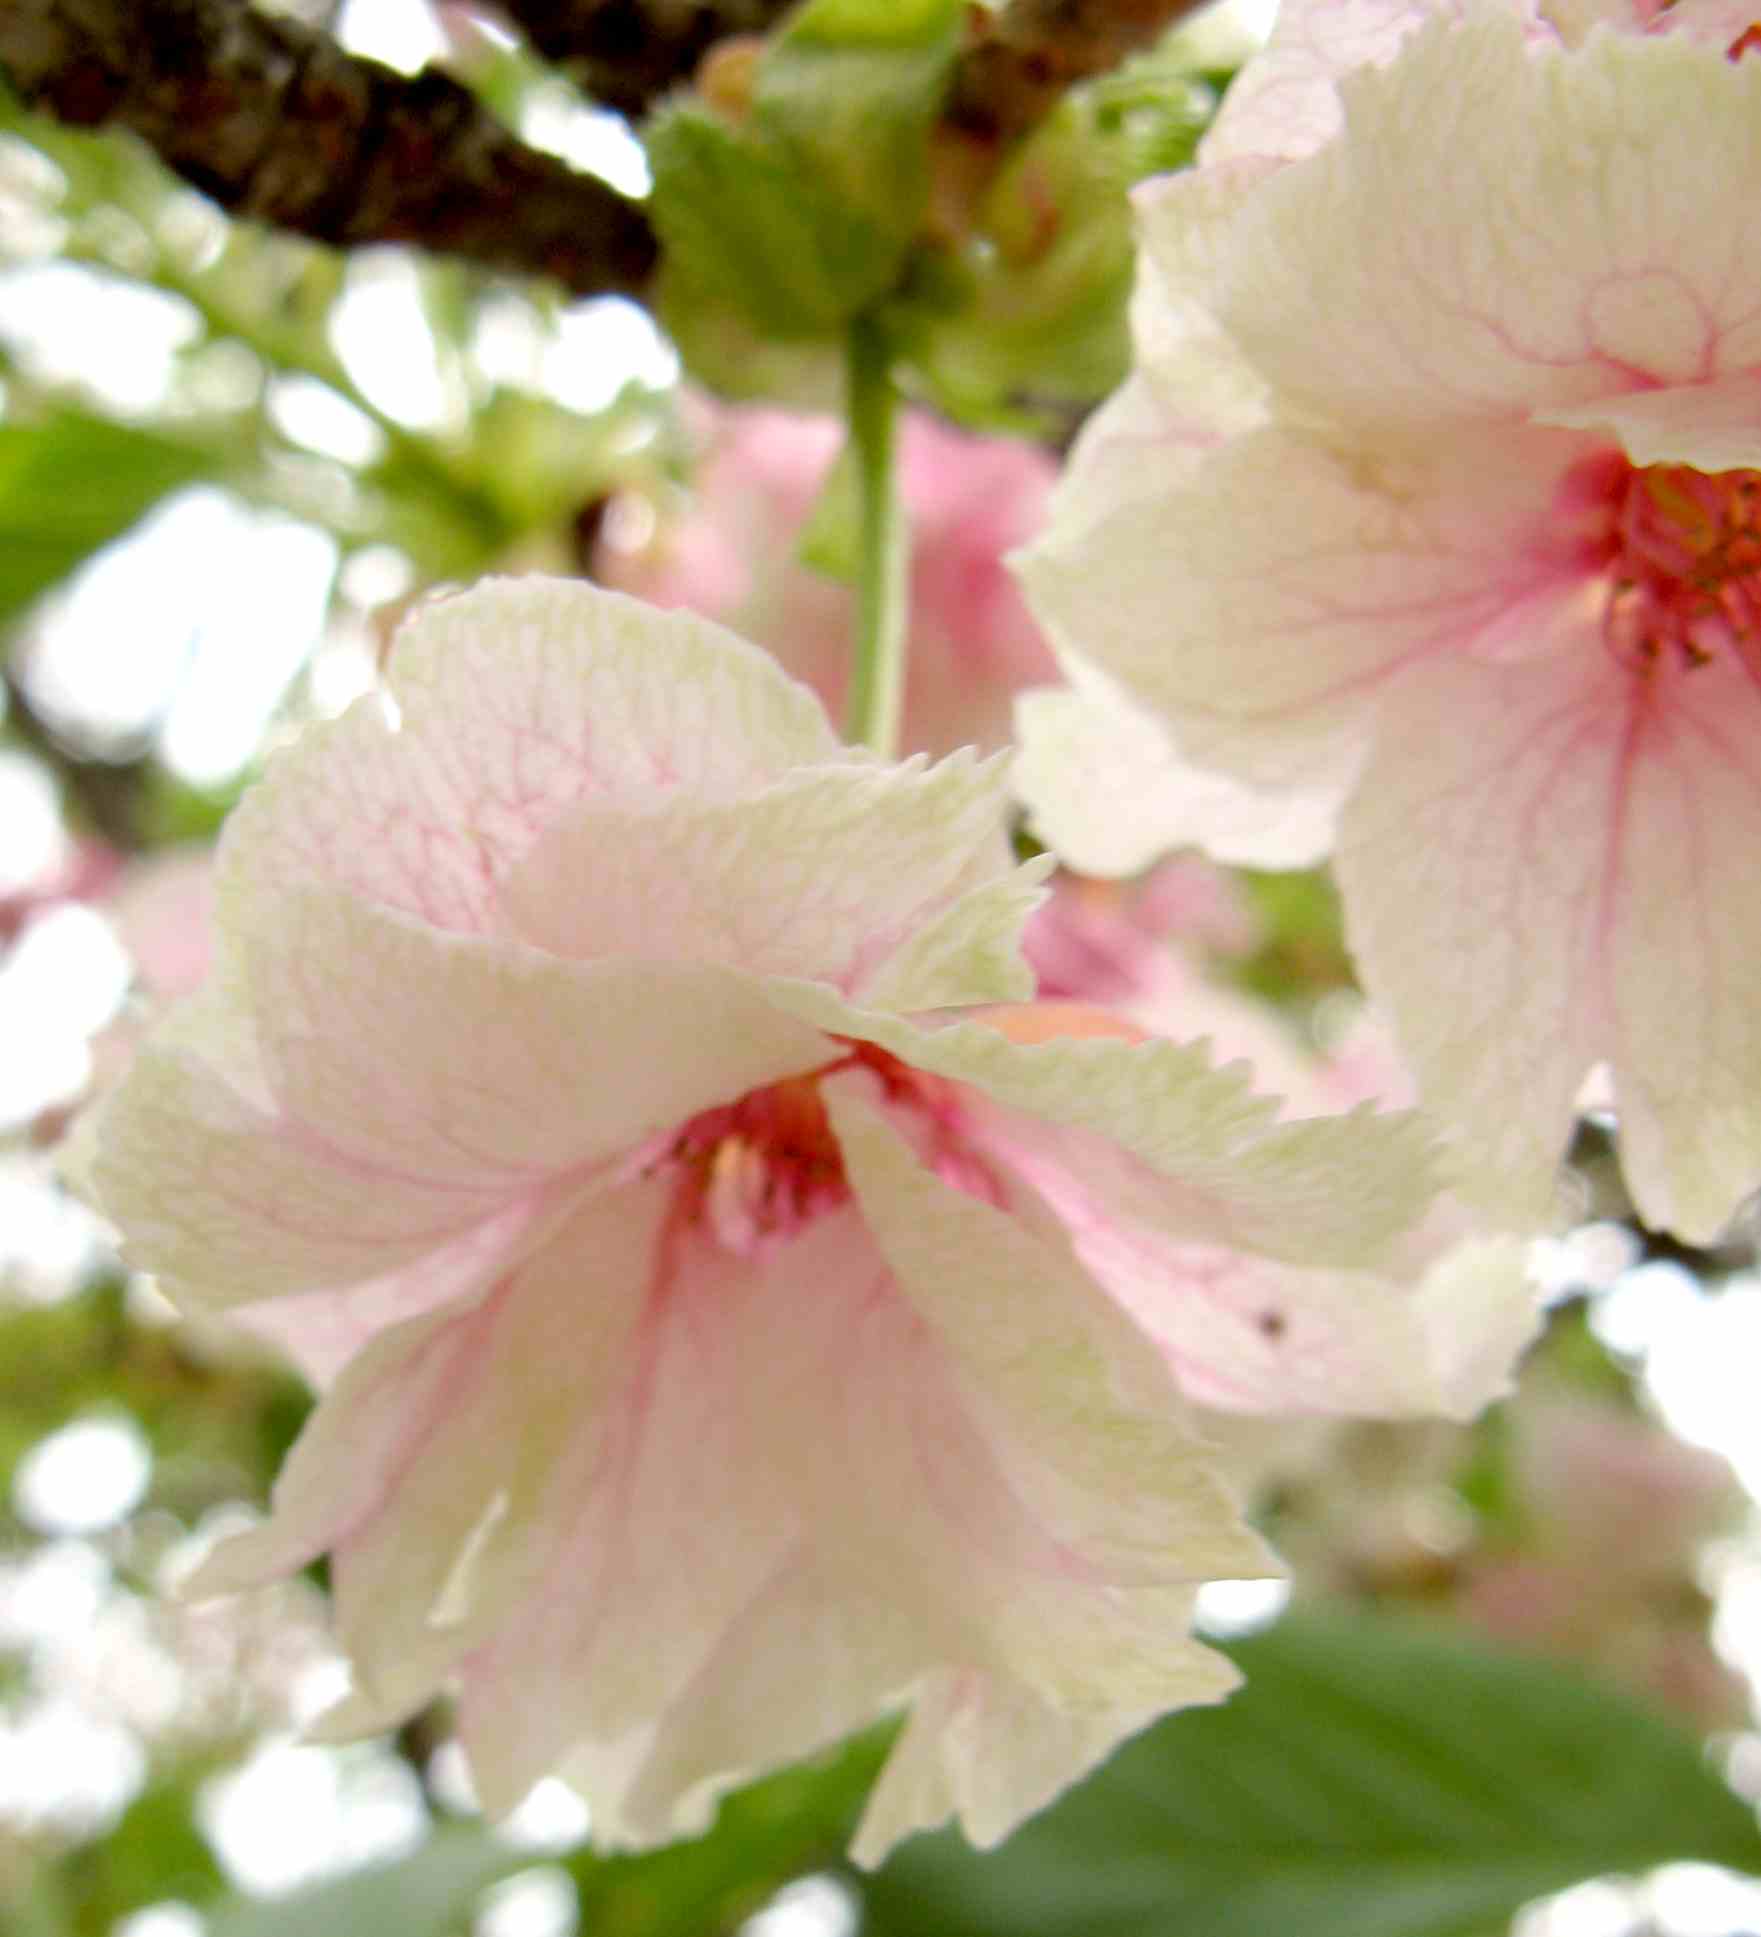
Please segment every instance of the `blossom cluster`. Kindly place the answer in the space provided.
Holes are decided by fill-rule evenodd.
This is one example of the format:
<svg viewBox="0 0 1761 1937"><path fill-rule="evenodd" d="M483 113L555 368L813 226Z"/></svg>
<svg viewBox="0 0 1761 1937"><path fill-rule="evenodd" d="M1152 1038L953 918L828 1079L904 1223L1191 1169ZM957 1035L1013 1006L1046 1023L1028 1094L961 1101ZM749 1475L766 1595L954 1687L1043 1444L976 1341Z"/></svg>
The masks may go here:
<svg viewBox="0 0 1761 1937"><path fill-rule="evenodd" d="M559 1769L583 1788L604 1842L647 1845L699 1828L730 1785L886 1715L904 1718L854 1845L861 1861L950 1816L991 1844L1158 1713L1224 1696L1235 1672L1191 1631L1201 1584L1276 1570L1226 1474L1212 1418L1471 1415L1502 1391L1535 1319L1523 1241L1547 1216L1578 1095L1608 1065L1634 1198L1652 1223L1706 1239L1761 1180L1761 1001L1747 967L1761 872L1754 737L1761 686L1761 279L1748 212L1761 179L1761 64L1721 0L1685 0L1655 17L1477 1L1293 0L1188 169L1143 191L1136 372L1084 432L1020 573L1068 679L1020 703L1021 756L890 759L839 743L814 692L712 620L578 582L498 581L420 605L395 642L383 688L276 757L226 830L209 981L152 1036L88 1135L90 1176L138 1263L187 1310L226 1312L286 1347L324 1393L262 1526L219 1549L194 1586L218 1593L330 1559L337 1628L355 1676L332 1730L389 1727L449 1689L479 1792L496 1809ZM1052 867L1126 876L1182 845L1266 868L1336 857L1355 963L1386 1016L1329 1066L1177 966L1147 924ZM984 544L930 543L917 604L948 607L938 651L1007 642L956 737L979 737L1042 647L987 571L1032 479L1004 464L975 495L924 493ZM745 606L744 553L698 530L699 587L643 583L669 601ZM831 446L768 422L758 446L821 470ZM1012 788L1053 855L1014 858ZM914 731L940 752L947 719L926 699Z"/></svg>

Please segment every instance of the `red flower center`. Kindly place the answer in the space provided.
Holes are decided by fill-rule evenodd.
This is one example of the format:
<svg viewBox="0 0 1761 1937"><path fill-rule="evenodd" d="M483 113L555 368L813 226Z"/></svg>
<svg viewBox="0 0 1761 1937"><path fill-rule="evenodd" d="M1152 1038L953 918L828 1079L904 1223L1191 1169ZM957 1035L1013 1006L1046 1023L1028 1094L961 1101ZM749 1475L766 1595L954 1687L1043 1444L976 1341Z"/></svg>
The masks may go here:
<svg viewBox="0 0 1761 1937"><path fill-rule="evenodd" d="M1703 664L1720 654L1733 653L1761 680L1761 471L1743 470L1707 473L1684 466L1633 467L1622 463L1612 496L1609 568L1613 582L1603 621L1605 640L1622 663L1644 670L1667 656L1687 668Z"/></svg>

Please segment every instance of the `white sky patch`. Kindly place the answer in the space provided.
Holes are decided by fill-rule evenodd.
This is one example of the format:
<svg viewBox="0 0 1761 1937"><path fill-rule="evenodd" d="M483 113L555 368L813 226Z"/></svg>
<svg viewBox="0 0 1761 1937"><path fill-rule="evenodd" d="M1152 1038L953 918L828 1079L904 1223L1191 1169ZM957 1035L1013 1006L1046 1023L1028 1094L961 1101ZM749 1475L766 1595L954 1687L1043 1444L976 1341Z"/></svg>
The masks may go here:
<svg viewBox="0 0 1761 1937"><path fill-rule="evenodd" d="M1290 1584L1283 1580L1222 1580L1205 1583L1197 1593L1194 1620L1199 1631L1212 1638L1227 1639L1255 1632L1270 1625L1283 1612L1290 1599Z"/></svg>
<svg viewBox="0 0 1761 1937"><path fill-rule="evenodd" d="M120 541L104 549L42 607L24 658L23 671L32 699L73 736L124 752L138 748L167 704L186 667L199 614L198 595L211 572L226 560L234 526L231 501L213 489L199 488L170 497Z"/></svg>
<svg viewBox="0 0 1761 1937"><path fill-rule="evenodd" d="M54 1304L71 1295L84 1284L110 1249L110 1231L96 1213L66 1190L55 1177L50 1159L39 1153L19 1152L0 1157L0 1283L9 1297L35 1304Z"/></svg>
<svg viewBox="0 0 1761 1937"><path fill-rule="evenodd" d="M334 539L316 528L284 517L249 513L239 508L231 564L210 583L181 686L163 717L157 740L160 755L175 773L198 785L215 785L232 777L251 759L285 690L321 639L339 552Z"/></svg>
<svg viewBox="0 0 1761 1937"><path fill-rule="evenodd" d="M555 1866L542 1866L505 1878L486 1891L473 1923L473 1937L572 1937L579 1926L578 1891L569 1873Z"/></svg>
<svg viewBox="0 0 1761 1937"><path fill-rule="evenodd" d="M201 324L193 309L176 296L72 263L54 262L0 271L0 337L36 377L48 383L75 385L122 414L137 415L153 409L168 393L178 352L200 336Z"/></svg>
<svg viewBox="0 0 1761 1937"><path fill-rule="evenodd" d="M1639 1900L1659 1930L1671 1937L1732 1937L1733 1933L1761 1930L1761 1883L1710 1865L1679 1862L1655 1872L1638 1891Z"/></svg>
<svg viewBox="0 0 1761 1937"><path fill-rule="evenodd" d="M112 1588L112 1569L102 1553L85 1540L64 1539L40 1546L21 1561L0 1562L0 1644L15 1650L31 1650L66 1633L87 1630L95 1622Z"/></svg>
<svg viewBox="0 0 1761 1937"><path fill-rule="evenodd" d="M563 80L540 81L529 90L522 105L519 132L526 142L602 179L628 197L642 198L652 190L652 177L642 145L622 116L589 104Z"/></svg>
<svg viewBox="0 0 1761 1937"><path fill-rule="evenodd" d="M113 1925L111 1937L203 1937L207 1927L206 1919L190 1905L181 1901L171 1900L137 1910Z"/></svg>
<svg viewBox="0 0 1761 1937"><path fill-rule="evenodd" d="M1677 1263L1659 1260L1642 1264L1621 1275L1591 1309L1590 1325L1603 1344L1616 1354L1631 1359L1642 1358L1652 1346L1672 1336L1683 1324L1691 1324L1705 1297L1693 1275Z"/></svg>
<svg viewBox="0 0 1761 1937"><path fill-rule="evenodd" d="M88 1713L74 1701L52 1696L26 1703L10 1713L0 1713L0 1818L25 1826L88 1835L110 1828L138 1792L145 1777L146 1758L133 1732Z"/></svg>
<svg viewBox="0 0 1761 1937"><path fill-rule="evenodd" d="M339 1750L281 1740L266 1741L239 1767L205 1784L198 1803L198 1818L223 1868L236 1886L253 1894L273 1895L371 1863L391 1860L410 1853L425 1837L429 1820L418 1782L406 1763L380 1747L360 1746Z"/></svg>
<svg viewBox="0 0 1761 1937"><path fill-rule="evenodd" d="M1526 1908L1513 1922L1511 1937L1628 1937L1633 1928L1633 1899L1628 1889L1607 1880L1590 1880Z"/></svg>
<svg viewBox="0 0 1761 1937"><path fill-rule="evenodd" d="M13 1480L13 1500L20 1519L40 1532L66 1535L93 1534L122 1522L144 1498L152 1471L151 1448L136 1422L124 1416L107 1416L75 1420L36 1444L18 1465Z"/></svg>
<svg viewBox="0 0 1761 1937"><path fill-rule="evenodd" d="M45 768L32 757L10 750L0 750L0 897L17 892L51 872L66 856L69 847L61 824L57 787Z"/></svg>
<svg viewBox="0 0 1761 1937"><path fill-rule="evenodd" d="M587 415L608 407L628 383L641 382L655 388L666 388L678 380L680 366L676 354L647 314L624 298L606 297L575 304L561 313L555 337L543 353L541 371L544 387L559 403Z"/></svg>
<svg viewBox="0 0 1761 1937"><path fill-rule="evenodd" d="M214 488L202 487L173 496L124 538L101 552L42 611L22 667L32 697L64 732L100 751L130 754L153 740L172 769L196 784L212 785L231 777L253 756L287 684L321 638L338 548L329 534L282 514L258 512Z"/></svg>
<svg viewBox="0 0 1761 1937"><path fill-rule="evenodd" d="M558 1777L547 1777L539 1781L523 1801L497 1827L502 1837L518 1847L538 1851L561 1851L574 1847L586 1837L591 1823L587 1802L575 1789Z"/></svg>
<svg viewBox="0 0 1761 1937"><path fill-rule="evenodd" d="M860 1922L858 1906L848 1887L830 1875L805 1876L788 1885L764 1908L740 1926L739 1937L854 1937Z"/></svg>
<svg viewBox="0 0 1761 1937"><path fill-rule="evenodd" d="M126 951L105 918L80 903L64 903L35 918L0 965L0 1128L25 1126L43 1110L74 1102L83 1092L93 1073L89 1040L115 1015L128 989L132 968Z"/></svg>
<svg viewBox="0 0 1761 1937"><path fill-rule="evenodd" d="M346 0L335 25L335 36L349 52L381 62L411 75L448 52L447 40L426 0Z"/></svg>
<svg viewBox="0 0 1761 1937"><path fill-rule="evenodd" d="M1673 1305L1670 1321L1650 1337L1645 1361L1646 1383L1669 1427L1684 1440L1713 1449L1729 1459L1752 1496L1761 1497L1761 1416L1755 1405L1755 1367L1761 1363L1761 1280L1750 1277L1731 1280L1717 1295Z"/></svg>
<svg viewBox="0 0 1761 1937"><path fill-rule="evenodd" d="M404 251L388 249L365 252L352 258L343 293L331 310L328 333L351 381L375 408L410 428L429 430L462 427L468 403L459 384L446 380L422 303L419 270Z"/></svg>
<svg viewBox="0 0 1761 1937"><path fill-rule="evenodd" d="M269 386L267 406L269 416L284 436L304 449L354 468L371 464L384 453L385 435L373 419L333 388L314 377L299 374L277 376Z"/></svg>

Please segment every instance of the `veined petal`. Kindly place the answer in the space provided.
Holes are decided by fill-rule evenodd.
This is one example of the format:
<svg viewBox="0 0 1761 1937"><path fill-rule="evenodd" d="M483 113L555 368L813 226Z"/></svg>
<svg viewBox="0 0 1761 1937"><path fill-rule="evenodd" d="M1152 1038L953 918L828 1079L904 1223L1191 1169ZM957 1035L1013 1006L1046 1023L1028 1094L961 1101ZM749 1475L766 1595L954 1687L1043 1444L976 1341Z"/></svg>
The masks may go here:
<svg viewBox="0 0 1761 1937"><path fill-rule="evenodd" d="M1016 699L1016 720L1021 747L1013 771L1014 787L1028 808L1035 833L1070 866L1089 876L1120 877L1137 874L1171 849L1195 844L1230 864L1269 868L1311 866L1331 849L1340 789L1321 787L1270 792L1184 762L1159 722L1091 665L1072 653L1065 655L1070 687L1033 689Z"/></svg>
<svg viewBox="0 0 1761 1937"><path fill-rule="evenodd" d="M543 1185L562 1171L604 1162L749 1089L812 1069L829 1055L822 1038L779 1017L745 977L714 966L635 959L565 962L519 943L445 934L339 893L310 890L287 899L277 928L251 938L245 958L271 1085L282 1109L348 1160L502 1197Z"/></svg>
<svg viewBox="0 0 1761 1937"><path fill-rule="evenodd" d="M1502 651L1514 635L1531 648L1575 618L1585 565L1554 516L1561 478L1592 441L1575 433L1536 429L1458 436L1444 448L1411 446L1370 454L1337 450L1312 434L1266 429L1234 440L1157 498L1125 503L1084 532L1053 532L1019 565L1031 599L1062 645L1075 646L1161 719L1188 760L1267 788L1326 794L1349 781L1389 675L1447 648Z"/></svg>
<svg viewBox="0 0 1761 1937"><path fill-rule="evenodd" d="M1619 445L1634 466L1685 465L1707 472L1761 468L1761 375L1749 373L1716 381L1613 396L1571 408L1537 413L1537 422L1601 433Z"/></svg>
<svg viewBox="0 0 1761 1937"><path fill-rule="evenodd" d="M1228 262L1234 223L1275 165L1256 157L1151 178L1133 192L1140 253L1130 315L1137 370L1122 389L1085 427L1071 460L1078 477L1087 469L1096 444L1119 444L1124 428L1121 406L1130 400L1129 426L1140 439L1151 426L1165 447L1162 469L1175 460L1181 446L1197 447L1253 427L1266 419L1267 386L1225 328L1218 313L1218 279ZM1070 485L1062 480L1054 501L1054 520L1062 522L1070 516Z"/></svg>
<svg viewBox="0 0 1761 1937"><path fill-rule="evenodd" d="M338 721L313 727L275 761L233 814L223 846L222 910L241 890L252 898L324 882L445 929L492 932L499 924L498 884L557 815L583 799L629 804L686 785L698 796L725 797L767 784L799 764L860 758L839 746L813 693L786 677L769 656L719 627L684 612L664 612L579 581L535 578L490 581L422 607L397 636L389 677L389 701L365 698Z"/></svg>
<svg viewBox="0 0 1761 1937"><path fill-rule="evenodd" d="M1761 1181L1761 988L1755 968L1761 935L1761 697L1746 670L1725 662L1686 673L1636 741L1619 829L1619 880L1608 885L1612 921L1605 972L1611 1010L1606 1054L1614 1069L1623 1166L1646 1221L1701 1244L1712 1240Z"/></svg>
<svg viewBox="0 0 1761 1937"><path fill-rule="evenodd" d="M1205 1045L1093 1035L1017 1041L997 1021L969 1021L928 1028L842 1003L828 991L773 983L772 998L832 1032L877 1043L904 1062L962 1085L955 1107L966 1132L981 1154L1002 1141L1038 1139L1075 1170L1110 1179L1121 1209L1179 1231L1194 1243L1236 1247L1278 1258L1349 1267L1373 1263L1427 1209L1434 1190L1430 1135L1413 1115L1356 1111L1347 1116L1278 1123L1275 1101L1255 1094L1246 1065L1213 1066Z"/></svg>
<svg viewBox="0 0 1761 1937"><path fill-rule="evenodd" d="M904 1730L868 1801L850 1852L859 1865L874 1868L903 1836L958 1818L969 1839L982 1850L997 1846L1025 1819L1099 1764L1127 1737L1170 1707L1211 1706L1239 1686L1240 1674L1225 1657L1186 1636L1194 1597L1171 1594L1164 1601L1166 1697L1141 1710L1061 1708L1025 1682L950 1672L939 1673L920 1689Z"/></svg>
<svg viewBox="0 0 1761 1937"><path fill-rule="evenodd" d="M1604 1042L1604 959L1623 777L1632 756L1625 675L1588 641L1584 650L1501 666L1442 661L1402 684L1358 794L1345 811L1338 862L1354 954L1369 991L1388 1011L1424 1098L1451 1130L1474 1195L1521 1223L1548 1213L1581 1082Z"/></svg>
<svg viewBox="0 0 1761 1937"><path fill-rule="evenodd" d="M536 843L505 885L505 904L513 930L546 950L576 959L618 955L660 962L714 962L755 974L802 976L865 994L964 899L1014 872L1005 837L1005 764L1001 757L980 763L964 752L929 768L834 766L800 771L760 792L725 801L677 795L637 808L587 807L565 816ZM910 992L918 1007L986 1000L995 975L981 975L944 953L945 989L921 984Z"/></svg>
<svg viewBox="0 0 1761 1937"><path fill-rule="evenodd" d="M828 1099L859 1205L828 1213L759 1256L730 1253L663 1205L668 1178L600 1198L474 1320L474 1387L448 1407L394 1511L344 1537L337 1570L346 1631L371 1689L417 1689L451 1660L462 1683L461 1729L485 1800L505 1807L538 1775L563 1763L587 1783L600 1832L614 1844L652 1843L702 1825L719 1791L778 1760L804 1753L956 1676L982 1709L1044 1708L1047 1741L1081 1736L1087 1760L1044 1753L1018 1778L990 1766L1006 1743L968 1721L947 1751L958 1805L1005 1790L1031 1808L1105 1750L1104 1715L1121 1731L1178 1701L1215 1698L1232 1677L1175 1627L1198 1579L1263 1571L1269 1563L1184 1427L1156 1355L1076 1266L1049 1218L1036 1231L930 1175L854 1074L828 1080ZM559 1408L557 1430L512 1430L517 1340ZM571 1295L565 1261L573 1255L593 1276ZM495 1325L513 1327L500 1380ZM459 1617L450 1641L435 1613Z"/></svg>
<svg viewBox="0 0 1761 1937"><path fill-rule="evenodd" d="M264 1108L189 1048L149 1043L137 1053L126 1083L108 1097L96 1122L89 1179L105 1212L124 1231L129 1261L157 1273L178 1302L213 1308L350 1285L399 1271L458 1240L508 1207L506 1189L431 1179L364 1164L296 1122Z"/></svg>
<svg viewBox="0 0 1761 1937"><path fill-rule="evenodd" d="M1343 84L1347 123L1338 140L1269 178L1232 225L1218 314L1284 406L1362 438L1408 431L1435 439L1448 424L1572 406L1637 388L1709 382L1761 363L1761 267L1751 246L1747 196L1733 186L1761 180L1761 67L1679 38L1597 34L1579 51L1527 47L1515 18L1479 14L1460 28L1436 21L1415 34L1389 68L1360 70Z"/></svg>
<svg viewBox="0 0 1761 1937"><path fill-rule="evenodd" d="M1386 66L1411 34L1430 20L1472 18L1476 0L1282 0L1268 45L1245 64L1201 144L1198 159L1205 169L1242 157L1299 158L1314 152L1337 133L1344 119L1338 92L1340 80L1363 66Z"/></svg>
<svg viewBox="0 0 1761 1937"><path fill-rule="evenodd" d="M1520 1219L1545 1211L1585 1070L1603 1058L1613 1064L1629 1176L1647 1219L1702 1243L1716 1234L1761 1173L1761 1005L1753 995L1753 912L1761 903L1761 851L1750 836L1761 795L1761 701L1743 668L1723 659L1690 671L1661 659L1646 673L1592 650L1506 666L1441 665L1402 688L1360 795L1346 813L1340 859L1354 949L1369 987L1387 1006L1429 1104L1459 1132L1459 1158L1482 1200Z"/></svg>
<svg viewBox="0 0 1761 1937"><path fill-rule="evenodd" d="M340 1288L402 1275L505 1213L518 1219L567 1175L576 1183L699 1111L821 1064L833 1051L817 1033L779 1013L746 978L716 968L634 962L566 963L514 944L440 933L340 894L308 890L282 908L285 930L240 952L261 1025L249 1057L237 1046L251 1035L224 998L209 1006L224 1016L231 1041L184 1026L145 1048L98 1118L92 1180L106 1210L127 1232L131 1260L162 1275L174 1296L212 1307Z"/></svg>

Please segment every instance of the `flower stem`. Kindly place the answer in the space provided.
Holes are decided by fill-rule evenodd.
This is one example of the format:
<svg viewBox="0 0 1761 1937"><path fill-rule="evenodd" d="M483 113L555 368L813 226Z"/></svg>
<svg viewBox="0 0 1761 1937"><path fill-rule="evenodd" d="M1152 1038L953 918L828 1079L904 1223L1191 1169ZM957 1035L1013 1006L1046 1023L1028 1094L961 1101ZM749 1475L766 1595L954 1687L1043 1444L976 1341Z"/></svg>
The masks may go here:
<svg viewBox="0 0 1761 1937"><path fill-rule="evenodd" d="M879 328L860 318L851 327L848 352L848 428L858 494L858 629L846 711L846 737L889 758L896 753L903 686L907 601L908 538L896 462L898 396L892 381L888 350Z"/></svg>

